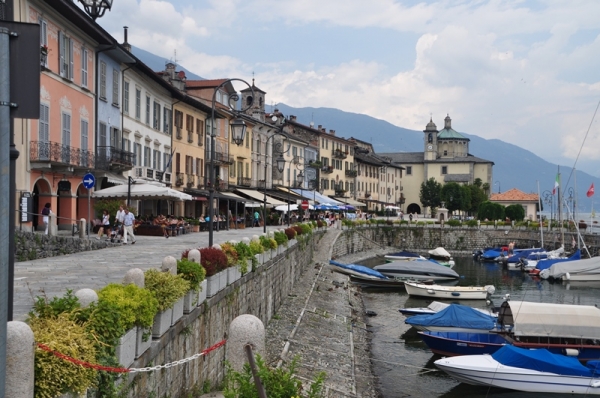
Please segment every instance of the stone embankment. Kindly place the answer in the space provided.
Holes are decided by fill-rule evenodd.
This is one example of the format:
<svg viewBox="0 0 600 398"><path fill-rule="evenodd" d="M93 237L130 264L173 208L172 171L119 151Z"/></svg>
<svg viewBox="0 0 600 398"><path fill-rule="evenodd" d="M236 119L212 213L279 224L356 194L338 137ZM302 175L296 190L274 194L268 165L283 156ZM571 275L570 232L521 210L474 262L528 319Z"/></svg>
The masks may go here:
<svg viewBox="0 0 600 398"><path fill-rule="evenodd" d="M356 286L350 284L347 276L332 271L328 263L336 240L342 231L336 230L328 230L319 243L314 255L314 268L300 278L280 308L266 326L267 360L270 365L287 363L298 355L300 359L297 374L305 381L312 380L317 373L323 371L327 373L325 384L327 397L378 397L371 369L370 346L365 323L365 312L359 291Z"/></svg>

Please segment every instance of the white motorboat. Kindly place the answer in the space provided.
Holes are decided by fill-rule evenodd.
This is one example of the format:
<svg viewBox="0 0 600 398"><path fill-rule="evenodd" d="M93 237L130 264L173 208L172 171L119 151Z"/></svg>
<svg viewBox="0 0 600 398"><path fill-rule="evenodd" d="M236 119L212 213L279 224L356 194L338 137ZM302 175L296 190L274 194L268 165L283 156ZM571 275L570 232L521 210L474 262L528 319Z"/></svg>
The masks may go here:
<svg viewBox="0 0 600 398"><path fill-rule="evenodd" d="M437 301L433 301L426 307L402 308L398 310L401 313L406 316L421 315L430 315L435 314L444 309L448 307L451 303L445 303ZM472 309L482 312L484 314L496 317L499 315L492 310L477 308Z"/></svg>
<svg viewBox="0 0 600 398"><path fill-rule="evenodd" d="M401 251L399 252L391 253L384 256L384 258L388 261L413 260L416 259L424 259L426 258L416 253L407 251Z"/></svg>
<svg viewBox="0 0 600 398"><path fill-rule="evenodd" d="M593 395L600 395L600 375L595 368L598 361L589 362L587 367L583 365L575 358L551 353L545 349L531 350L505 345L493 354L456 356L440 359L433 363L454 378L467 384L497 387L526 392L547 393L559 393Z"/></svg>
<svg viewBox="0 0 600 398"><path fill-rule="evenodd" d="M426 284L414 282L405 282L404 284L408 294L413 296L434 297L437 299L452 299L469 300L476 299L485 300L496 291L494 285L478 286L447 286L432 284Z"/></svg>
<svg viewBox="0 0 600 398"><path fill-rule="evenodd" d="M438 262L439 264L450 267L452 268L455 264L453 259L449 252L442 247L438 247L428 251L429 258Z"/></svg>
<svg viewBox="0 0 600 398"><path fill-rule="evenodd" d="M544 279L548 279L548 278L566 281L600 281L600 257L592 257L592 258L569 261L561 262L553 264L550 268L541 271L539 275Z"/></svg>
<svg viewBox="0 0 600 398"><path fill-rule="evenodd" d="M387 276L392 278L404 280L416 280L449 281L459 279L459 274L450 268L429 260L413 260L411 261L396 261L389 263L375 266L374 269Z"/></svg>
<svg viewBox="0 0 600 398"><path fill-rule="evenodd" d="M542 249L538 251L531 253L524 257L519 258L519 261L513 262L509 262L507 266L509 270L518 270L529 271L535 269L538 261L548 259L555 259L560 258L564 256L564 247L562 246L556 250L548 251Z"/></svg>

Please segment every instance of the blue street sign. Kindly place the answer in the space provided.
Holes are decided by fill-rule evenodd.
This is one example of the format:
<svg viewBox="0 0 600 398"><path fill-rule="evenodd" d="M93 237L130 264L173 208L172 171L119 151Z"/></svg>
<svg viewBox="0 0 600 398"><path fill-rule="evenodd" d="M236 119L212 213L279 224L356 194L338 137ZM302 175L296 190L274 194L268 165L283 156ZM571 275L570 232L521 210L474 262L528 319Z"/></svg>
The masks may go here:
<svg viewBox="0 0 600 398"><path fill-rule="evenodd" d="M83 178L83 184L85 188L90 189L94 187L95 183L95 178L93 174L89 173L87 173Z"/></svg>

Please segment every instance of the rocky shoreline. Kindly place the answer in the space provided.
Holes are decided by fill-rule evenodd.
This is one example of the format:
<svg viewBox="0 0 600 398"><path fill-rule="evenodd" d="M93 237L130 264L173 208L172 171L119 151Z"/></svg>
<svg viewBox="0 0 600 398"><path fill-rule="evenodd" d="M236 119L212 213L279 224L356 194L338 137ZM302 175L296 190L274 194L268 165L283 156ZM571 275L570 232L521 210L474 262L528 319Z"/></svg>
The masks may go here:
<svg viewBox="0 0 600 398"><path fill-rule="evenodd" d="M365 311L359 287L350 284L347 276L333 271L328 262L331 257L331 250L340 232L336 230L328 230L315 245L314 266L294 287L294 293L290 294L266 327L266 361L270 366L287 365L295 356L299 358L297 374L303 381L310 382L322 370L328 374L325 383L326 397L380 397L372 370L369 333L367 329ZM357 253L339 258L344 262L352 262L387 251L382 249L363 253Z"/></svg>

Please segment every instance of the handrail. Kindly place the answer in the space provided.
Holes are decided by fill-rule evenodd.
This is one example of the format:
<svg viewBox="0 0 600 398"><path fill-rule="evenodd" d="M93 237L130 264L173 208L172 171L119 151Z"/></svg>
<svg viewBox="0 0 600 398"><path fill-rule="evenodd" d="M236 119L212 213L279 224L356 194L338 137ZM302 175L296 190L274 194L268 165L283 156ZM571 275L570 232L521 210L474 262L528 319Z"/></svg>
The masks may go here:
<svg viewBox="0 0 600 398"><path fill-rule="evenodd" d="M72 225L72 236L75 236L75 233L79 232L78 225L79 220L66 217L61 217L57 216L54 212L54 214L58 221L58 219L60 219L74 221ZM23 213L36 216L41 216L43 217L44 215L40 213L30 212L24 211L20 209L15 209L16 212L20 214L24 214ZM23 231L23 222L21 221L19 226L19 230ZM34 227L32 222L32 233L35 233Z"/></svg>

